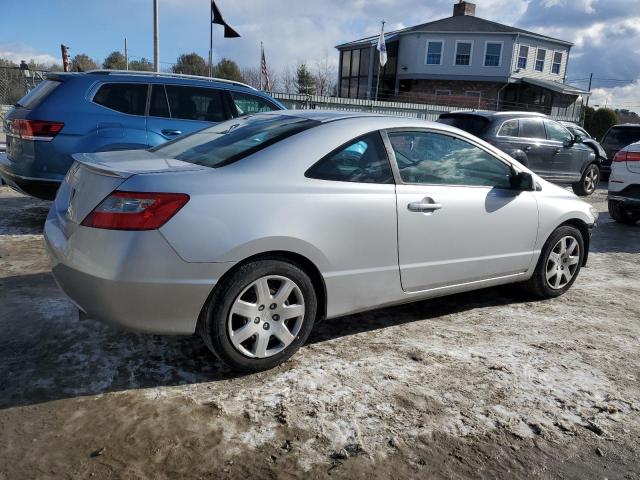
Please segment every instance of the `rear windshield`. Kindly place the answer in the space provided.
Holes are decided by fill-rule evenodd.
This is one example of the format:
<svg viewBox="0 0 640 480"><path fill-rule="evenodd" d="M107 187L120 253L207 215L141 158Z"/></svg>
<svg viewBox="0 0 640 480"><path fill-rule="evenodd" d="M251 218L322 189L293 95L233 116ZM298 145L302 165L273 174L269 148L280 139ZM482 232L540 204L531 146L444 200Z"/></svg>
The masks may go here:
<svg viewBox="0 0 640 480"><path fill-rule="evenodd" d="M16 106L31 109L35 108L39 104L60 85L60 81L48 80L44 80L19 100L16 104Z"/></svg>
<svg viewBox="0 0 640 480"><path fill-rule="evenodd" d="M474 115L458 115L442 114L439 119L438 122L453 126L460 129L477 136L482 134L488 126L489 122L485 117Z"/></svg>
<svg viewBox="0 0 640 480"><path fill-rule="evenodd" d="M286 138L318 125L320 122L292 116L282 115L252 115L226 121L157 147L150 150L162 156L209 167L220 167L234 162L250 155Z"/></svg>
<svg viewBox="0 0 640 480"><path fill-rule="evenodd" d="M640 140L640 127L612 127L605 136L602 143L624 146L634 143Z"/></svg>

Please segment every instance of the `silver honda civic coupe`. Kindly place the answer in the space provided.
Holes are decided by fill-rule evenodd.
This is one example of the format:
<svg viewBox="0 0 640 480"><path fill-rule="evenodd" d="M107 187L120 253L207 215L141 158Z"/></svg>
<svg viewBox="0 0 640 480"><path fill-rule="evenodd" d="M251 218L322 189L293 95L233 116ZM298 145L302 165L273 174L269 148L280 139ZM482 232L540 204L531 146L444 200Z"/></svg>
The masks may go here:
<svg viewBox="0 0 640 480"><path fill-rule="evenodd" d="M570 192L548 183L499 150L469 134L449 126L415 119L349 112L289 111L259 114L233 119L147 151L79 154L59 190L44 227L54 276L62 289L86 316L140 331L163 334L200 334L210 349L232 368L248 371L268 369L286 360L305 342L316 320L519 281L538 297L556 297L570 289L587 257L591 230L598 213Z"/></svg>

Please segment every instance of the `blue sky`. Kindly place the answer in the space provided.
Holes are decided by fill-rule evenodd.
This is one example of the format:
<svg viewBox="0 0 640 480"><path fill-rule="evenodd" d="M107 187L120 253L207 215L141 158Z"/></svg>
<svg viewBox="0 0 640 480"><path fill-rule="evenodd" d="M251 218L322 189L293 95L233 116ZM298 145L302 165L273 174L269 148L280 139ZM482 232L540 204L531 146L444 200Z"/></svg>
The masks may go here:
<svg viewBox="0 0 640 480"><path fill-rule="evenodd" d="M242 66L258 66L260 40L264 41L269 64L275 72L304 61L312 65L327 58L330 63L337 64L337 53L333 47L338 43L376 33L383 17L390 29L405 27L451 15L453 0L216 0L227 21L243 35L238 39L223 39L221 26L214 29L214 58L230 57ZM586 87L584 79L593 71L596 79L592 104L611 104L640 111L640 6L640 0L477 0L477 15L490 20L517 26L574 42L569 65L569 80ZM152 58L152 0L0 0L3 21L0 30L0 58L48 61L59 61L59 44L64 43L71 47L70 54L85 53L100 61L113 50L123 50L124 36L128 39L130 56ZM160 0L160 55L163 68L169 68L179 54L194 51L206 58L208 50L209 0Z"/></svg>

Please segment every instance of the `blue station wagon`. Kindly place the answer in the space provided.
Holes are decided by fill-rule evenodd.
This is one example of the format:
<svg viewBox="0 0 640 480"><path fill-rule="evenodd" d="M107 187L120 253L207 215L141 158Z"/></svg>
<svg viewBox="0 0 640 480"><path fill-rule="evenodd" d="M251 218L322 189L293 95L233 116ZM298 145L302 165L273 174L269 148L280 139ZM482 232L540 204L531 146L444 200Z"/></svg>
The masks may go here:
<svg viewBox="0 0 640 480"><path fill-rule="evenodd" d="M29 195L51 200L73 162L72 155L78 153L150 148L221 121L251 113L285 109L283 105L267 95L245 84L226 80L167 73L97 70L83 73L61 73L49 74L46 79L19 101L6 117L4 128L7 135L7 156L0 156L0 176L12 187Z"/></svg>

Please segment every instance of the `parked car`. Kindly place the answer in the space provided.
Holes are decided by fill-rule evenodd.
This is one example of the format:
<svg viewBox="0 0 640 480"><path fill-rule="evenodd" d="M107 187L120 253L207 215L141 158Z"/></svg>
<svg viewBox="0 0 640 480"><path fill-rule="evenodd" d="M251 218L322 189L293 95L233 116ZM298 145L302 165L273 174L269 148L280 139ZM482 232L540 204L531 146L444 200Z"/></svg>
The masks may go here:
<svg viewBox="0 0 640 480"><path fill-rule="evenodd" d="M455 126L475 135L502 150L545 179L554 183L572 185L574 192L581 196L591 195L596 189L600 178L599 161L592 149L582 143L582 137L574 135L562 125L542 114L522 112L460 111L440 115L439 122Z"/></svg>
<svg viewBox="0 0 640 480"><path fill-rule="evenodd" d="M498 149L465 132L445 125L415 119L358 113L308 110L264 113L231 120L149 150L78 155L56 197L45 224L46 241L57 283L88 316L138 330L163 334L191 334L197 330L211 350L234 369L257 370L273 367L287 359L305 342L316 319L336 317L370 309L519 281L537 295L546 298L560 296L572 286L586 260L597 211L565 190L547 182Z"/></svg>
<svg viewBox="0 0 640 480"><path fill-rule="evenodd" d="M162 73L98 70L84 73L61 73L49 74L46 79L19 101L5 118L5 130L7 134L7 156L0 158L0 174L9 185L27 194L44 199L52 199L59 185L73 162L72 155L81 152L93 152L149 148L210 125L249 113L277 110L285 108L269 96L241 83L218 79Z"/></svg>
<svg viewBox="0 0 640 480"><path fill-rule="evenodd" d="M601 143L608 157L608 161L603 164L602 169L606 179L609 175L612 167L612 161L618 151L630 144L640 141L640 124L620 124L611 127L603 137Z"/></svg>
<svg viewBox="0 0 640 480"><path fill-rule="evenodd" d="M583 128L575 123L566 121L559 121L563 125L576 137L581 138L583 143L591 148L594 152L600 168L601 177L604 178L606 165L610 165L611 162L608 158L606 152L600 143L595 139Z"/></svg>
<svg viewBox="0 0 640 480"><path fill-rule="evenodd" d="M633 224L640 221L640 142L636 142L623 148L617 152L613 160L612 165L611 176L609 182L608 209L611 217L618 222L628 224Z"/></svg>

